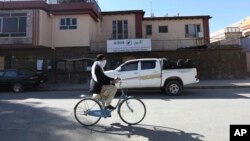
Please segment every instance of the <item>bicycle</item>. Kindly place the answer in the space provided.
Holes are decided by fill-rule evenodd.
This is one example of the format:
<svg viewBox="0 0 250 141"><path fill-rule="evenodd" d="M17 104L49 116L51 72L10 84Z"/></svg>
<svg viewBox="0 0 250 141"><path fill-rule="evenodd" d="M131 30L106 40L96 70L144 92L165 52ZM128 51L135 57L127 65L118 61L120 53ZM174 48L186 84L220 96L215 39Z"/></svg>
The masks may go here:
<svg viewBox="0 0 250 141"><path fill-rule="evenodd" d="M108 110L104 108L105 106L103 101L99 100L89 97L85 97L82 99L75 105L74 110L74 115L76 120L82 125L86 126L90 126L94 125L98 123L102 117L106 118L111 116L111 112L118 108L118 114L121 120L127 124L130 125L134 125L140 123L145 117L146 113L146 109L145 105L142 100L139 99L132 96L127 96L127 91L125 92L121 85L122 83L120 80L119 85L121 91L121 95L116 105L114 110Z"/></svg>

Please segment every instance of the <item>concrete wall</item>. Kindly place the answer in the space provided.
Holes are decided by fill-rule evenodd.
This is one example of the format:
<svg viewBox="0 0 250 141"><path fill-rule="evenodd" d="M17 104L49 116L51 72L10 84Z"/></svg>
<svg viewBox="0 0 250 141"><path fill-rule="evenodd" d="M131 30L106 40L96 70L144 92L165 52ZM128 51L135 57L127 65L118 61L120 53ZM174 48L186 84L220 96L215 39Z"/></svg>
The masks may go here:
<svg viewBox="0 0 250 141"><path fill-rule="evenodd" d="M235 48L225 47L227 48L215 49L195 49L171 51L151 52L124 53L114 53L106 55L108 60L107 69L113 69L124 61L128 59L141 58L159 58L166 57L176 59L184 59L189 58L193 61L197 68L199 77L201 80L222 79L245 79L247 76L247 69L250 70L250 53L243 52L241 48ZM53 71L46 68L51 65L53 70L54 64L53 61L56 56L56 60L69 59L85 57L88 58L95 58L96 53L89 53L89 48L72 47L70 48L57 48L56 51L51 49L46 48L36 49L17 49L14 51L11 49L0 50L0 56L5 56L5 61L10 62L12 61L13 68L25 67L31 69L35 69L37 59L43 59L45 63L44 62L44 67L45 71L50 71L53 77ZM84 78L88 78L88 73L83 72L78 74L71 74L71 82L82 82ZM60 82L67 82L68 78L68 73L57 73L56 76Z"/></svg>
<svg viewBox="0 0 250 141"><path fill-rule="evenodd" d="M209 80L212 79L242 79L246 78L246 74L247 70L246 65L246 53L244 52L239 48L227 48L229 47L222 49L206 49L184 50L171 51L161 52L155 52L133 53L128 53L112 54L108 55L109 61L111 57L110 67L116 66L121 63L127 58L147 58L156 57L160 58L163 57L167 57L176 59L180 58L183 59L190 58L195 64L197 68L198 72L199 78L204 80L205 79Z"/></svg>
<svg viewBox="0 0 250 141"><path fill-rule="evenodd" d="M159 58L166 57L176 59L185 59L189 58L193 61L197 68L198 72L199 78L203 80L220 79L245 79L247 74L247 62L246 56L250 63L250 53L248 53L248 57L246 54L241 48L233 47L224 47L226 48L206 49L188 49L173 51L149 52L125 53L114 53L106 54L107 58L108 58L107 69L113 69L123 62L128 59L141 58ZM58 48L56 52L56 56L58 60L62 59L77 58L84 57L91 58L95 58L96 53L89 53L88 54L89 50L85 48ZM250 65L248 64L249 69Z"/></svg>
<svg viewBox="0 0 250 141"><path fill-rule="evenodd" d="M241 45L245 50L250 51L250 36L246 36L248 37L244 37L240 39L241 41Z"/></svg>

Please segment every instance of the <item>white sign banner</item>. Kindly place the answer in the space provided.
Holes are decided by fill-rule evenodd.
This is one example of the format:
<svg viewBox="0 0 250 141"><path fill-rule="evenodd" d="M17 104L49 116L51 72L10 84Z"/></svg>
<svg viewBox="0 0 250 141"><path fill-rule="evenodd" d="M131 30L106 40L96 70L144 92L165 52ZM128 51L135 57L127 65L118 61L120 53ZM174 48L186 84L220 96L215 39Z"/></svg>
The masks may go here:
<svg viewBox="0 0 250 141"><path fill-rule="evenodd" d="M107 51L108 53L117 52L137 52L146 51L150 51L152 50L151 45L151 39L123 39L121 40L107 40Z"/></svg>
<svg viewBox="0 0 250 141"><path fill-rule="evenodd" d="M37 60L37 70L42 70L43 66L43 60L39 60L41 59Z"/></svg>

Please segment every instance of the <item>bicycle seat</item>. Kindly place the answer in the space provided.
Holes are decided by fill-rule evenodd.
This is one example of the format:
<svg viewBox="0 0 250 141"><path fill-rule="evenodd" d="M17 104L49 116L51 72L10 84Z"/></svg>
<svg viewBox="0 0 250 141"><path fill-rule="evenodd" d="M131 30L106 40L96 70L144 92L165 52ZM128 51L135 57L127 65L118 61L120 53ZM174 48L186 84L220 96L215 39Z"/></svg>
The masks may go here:
<svg viewBox="0 0 250 141"><path fill-rule="evenodd" d="M80 97L81 98L85 98L88 97L84 94L81 94Z"/></svg>

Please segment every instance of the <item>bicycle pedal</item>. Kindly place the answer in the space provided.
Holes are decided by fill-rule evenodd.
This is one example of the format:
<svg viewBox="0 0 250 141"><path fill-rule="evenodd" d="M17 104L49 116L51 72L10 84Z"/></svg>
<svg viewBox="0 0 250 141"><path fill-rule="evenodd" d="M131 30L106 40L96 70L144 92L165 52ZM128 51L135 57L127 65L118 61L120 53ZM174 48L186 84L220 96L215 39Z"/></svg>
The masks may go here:
<svg viewBox="0 0 250 141"><path fill-rule="evenodd" d="M108 115L103 118L109 118L113 116L110 115Z"/></svg>
<svg viewBox="0 0 250 141"><path fill-rule="evenodd" d="M104 118L111 117L111 112L110 111L105 109L103 115Z"/></svg>

